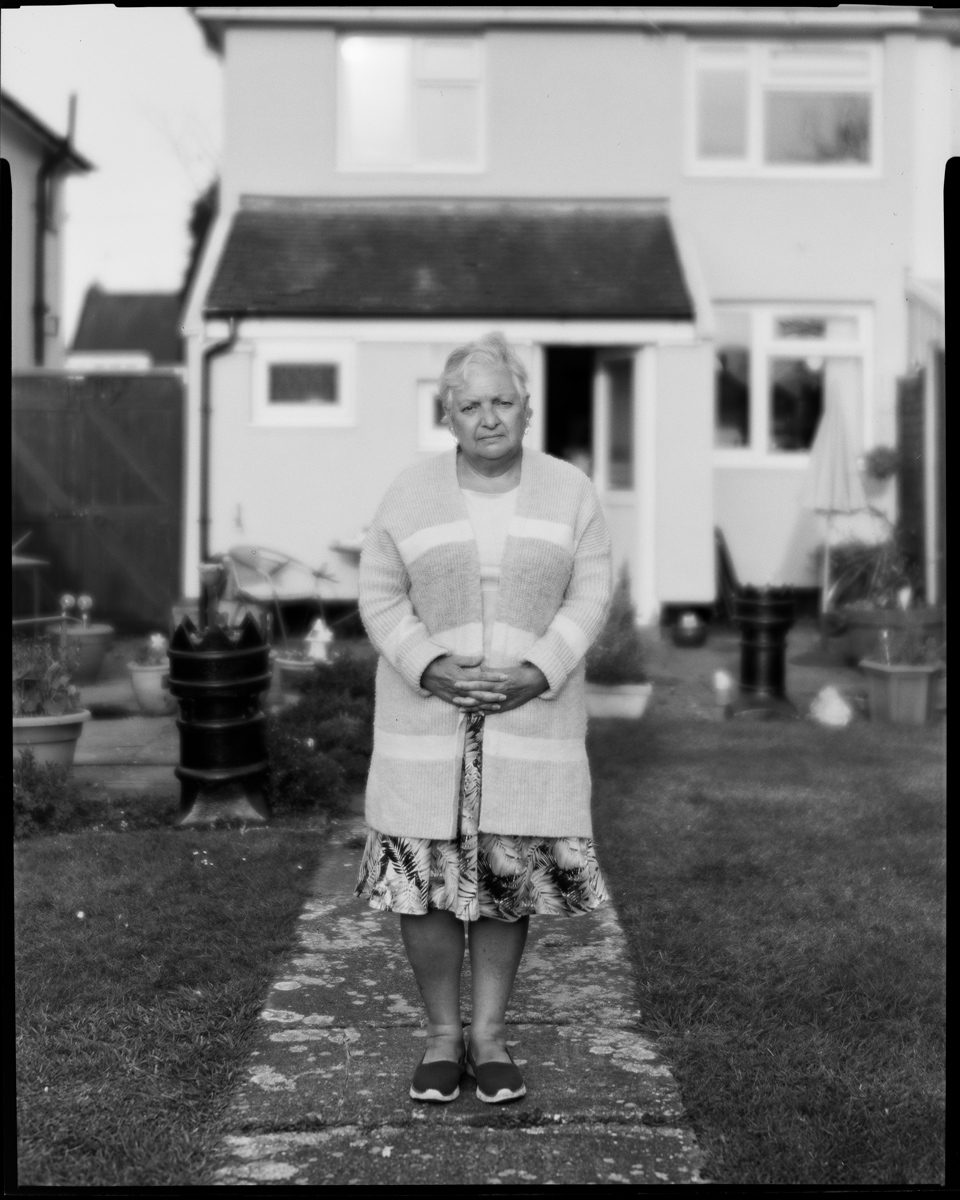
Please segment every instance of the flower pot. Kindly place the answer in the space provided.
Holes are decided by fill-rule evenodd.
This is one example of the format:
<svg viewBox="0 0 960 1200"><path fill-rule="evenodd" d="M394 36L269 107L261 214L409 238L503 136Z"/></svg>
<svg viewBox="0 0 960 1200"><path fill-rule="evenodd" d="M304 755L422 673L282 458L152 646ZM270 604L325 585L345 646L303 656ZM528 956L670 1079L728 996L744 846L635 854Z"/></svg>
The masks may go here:
<svg viewBox="0 0 960 1200"><path fill-rule="evenodd" d="M92 624L87 626L69 625L64 631L66 649L71 663L76 662L76 667L70 672L75 683L92 683L98 679L106 653L112 644L115 631L112 626L105 624Z"/></svg>
<svg viewBox="0 0 960 1200"><path fill-rule="evenodd" d="M16 756L27 749L32 750L35 760L39 763L72 766L77 743L81 735L84 722L92 716L89 710L84 709L77 712L52 716L33 716L13 717L13 751Z"/></svg>
<svg viewBox="0 0 960 1200"><path fill-rule="evenodd" d="M318 664L315 660L290 657L285 657L281 654L277 654L274 659L279 675L281 687L286 690L297 690L310 682L317 672Z"/></svg>
<svg viewBox="0 0 960 1200"><path fill-rule="evenodd" d="M921 664L888 664L866 658L859 664L868 680L868 705L871 719L888 724L918 726L926 724L933 714L935 689L943 667L943 663Z"/></svg>
<svg viewBox="0 0 960 1200"><path fill-rule="evenodd" d="M604 685L593 683L587 683L585 689L587 714L592 717L603 718L611 717L637 719L644 714L652 692L652 683L643 683L612 685Z"/></svg>
<svg viewBox="0 0 960 1200"><path fill-rule="evenodd" d="M128 663L134 694L141 711L147 715L171 715L177 710L177 703L169 689L169 666L165 664L148 664Z"/></svg>
<svg viewBox="0 0 960 1200"><path fill-rule="evenodd" d="M844 622L846 643L845 655L848 665L858 665L864 660L873 660L878 649L880 634L884 629L899 634L909 628L916 630L922 638L932 637L939 641L943 640L945 625L943 609L869 609L843 608L839 611Z"/></svg>

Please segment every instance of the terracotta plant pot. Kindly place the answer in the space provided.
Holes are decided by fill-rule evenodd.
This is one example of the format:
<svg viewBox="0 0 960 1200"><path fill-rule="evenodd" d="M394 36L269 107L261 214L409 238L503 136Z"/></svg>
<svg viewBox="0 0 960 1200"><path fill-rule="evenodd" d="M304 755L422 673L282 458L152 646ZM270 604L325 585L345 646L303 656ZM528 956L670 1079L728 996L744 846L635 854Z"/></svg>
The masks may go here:
<svg viewBox="0 0 960 1200"><path fill-rule="evenodd" d="M29 748L32 752L37 763L61 765L69 767L73 765L77 743L81 735L84 722L92 716L89 710L84 709L77 712L52 716L35 716L13 717L13 751L15 756Z"/></svg>
<svg viewBox="0 0 960 1200"><path fill-rule="evenodd" d="M65 634L66 648L72 662L77 661L76 667L71 673L74 683L93 683L99 678L105 656L112 644L115 632L112 626L105 624L92 624L87 626L71 625L66 627ZM59 637L59 632L53 636Z"/></svg>
<svg viewBox="0 0 960 1200"><path fill-rule="evenodd" d="M130 662L128 666L134 693L141 711L146 715L170 715L177 711L177 702L169 690L169 666L165 664L140 664Z"/></svg>
<svg viewBox="0 0 960 1200"><path fill-rule="evenodd" d="M592 717L603 718L610 717L632 719L639 719L645 711L652 692L652 684L644 683L613 685L604 685L587 682L585 689L587 714Z"/></svg>
<svg viewBox="0 0 960 1200"><path fill-rule="evenodd" d="M934 699L936 686L944 664L889 664L866 659L859 663L868 680L868 705L871 719L888 724L918 726L927 724L934 712Z"/></svg>

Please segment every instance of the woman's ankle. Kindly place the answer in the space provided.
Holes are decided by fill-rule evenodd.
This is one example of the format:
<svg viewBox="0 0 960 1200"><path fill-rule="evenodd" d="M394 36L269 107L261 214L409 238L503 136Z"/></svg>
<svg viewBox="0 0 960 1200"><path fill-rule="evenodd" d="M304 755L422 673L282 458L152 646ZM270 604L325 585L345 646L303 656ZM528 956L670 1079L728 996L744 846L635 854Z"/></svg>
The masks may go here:
<svg viewBox="0 0 960 1200"><path fill-rule="evenodd" d="M458 1024L437 1024L428 1022L426 1033L426 1045L424 1057L426 1062L437 1061L455 1061L459 1059L463 1050L463 1033L462 1026Z"/></svg>
<svg viewBox="0 0 960 1200"><path fill-rule="evenodd" d="M502 1061L509 1061L509 1054L507 1050L507 1031L505 1025L496 1025L480 1027L470 1026L468 1039L470 1052L476 1062Z"/></svg>

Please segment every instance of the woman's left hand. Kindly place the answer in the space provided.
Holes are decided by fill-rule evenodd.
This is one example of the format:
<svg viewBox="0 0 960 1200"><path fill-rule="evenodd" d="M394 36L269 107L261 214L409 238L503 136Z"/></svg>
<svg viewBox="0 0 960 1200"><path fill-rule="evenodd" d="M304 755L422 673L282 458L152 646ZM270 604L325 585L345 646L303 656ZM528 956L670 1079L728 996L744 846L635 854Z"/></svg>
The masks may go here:
<svg viewBox="0 0 960 1200"><path fill-rule="evenodd" d="M522 663L517 666L509 668L497 668L502 677L502 682L498 682L496 689L507 697L492 707L493 711L505 712L517 708L546 691L549 687L549 682L539 668L530 663Z"/></svg>

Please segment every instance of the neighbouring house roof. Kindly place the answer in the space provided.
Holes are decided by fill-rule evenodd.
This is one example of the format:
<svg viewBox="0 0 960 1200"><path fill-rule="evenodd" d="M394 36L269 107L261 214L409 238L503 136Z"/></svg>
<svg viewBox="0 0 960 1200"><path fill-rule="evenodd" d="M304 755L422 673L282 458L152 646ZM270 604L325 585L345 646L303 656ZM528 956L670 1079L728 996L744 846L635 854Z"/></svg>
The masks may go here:
<svg viewBox="0 0 960 1200"><path fill-rule="evenodd" d="M57 134L17 101L8 93L0 90L0 113L4 122L9 120L19 125L47 153L63 153L62 171L87 172L94 169L93 164L75 150L70 143L70 139Z"/></svg>
<svg viewBox="0 0 960 1200"><path fill-rule="evenodd" d="M694 313L668 215L662 205L638 202L300 201L249 198L235 215L207 297L206 315L355 317L540 318L691 320Z"/></svg>
<svg viewBox="0 0 960 1200"><path fill-rule="evenodd" d="M155 365L182 364L184 357L180 324L181 296L177 293L110 293L95 285L87 290L70 353L145 353Z"/></svg>

